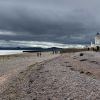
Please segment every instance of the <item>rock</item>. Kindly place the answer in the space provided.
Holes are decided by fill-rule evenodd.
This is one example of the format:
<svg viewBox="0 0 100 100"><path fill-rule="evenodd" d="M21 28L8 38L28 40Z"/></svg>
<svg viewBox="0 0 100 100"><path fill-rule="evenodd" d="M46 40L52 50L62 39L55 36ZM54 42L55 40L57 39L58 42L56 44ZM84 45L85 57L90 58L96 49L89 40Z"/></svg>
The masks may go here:
<svg viewBox="0 0 100 100"><path fill-rule="evenodd" d="M80 56L83 56L85 54L81 53L80 52Z"/></svg>

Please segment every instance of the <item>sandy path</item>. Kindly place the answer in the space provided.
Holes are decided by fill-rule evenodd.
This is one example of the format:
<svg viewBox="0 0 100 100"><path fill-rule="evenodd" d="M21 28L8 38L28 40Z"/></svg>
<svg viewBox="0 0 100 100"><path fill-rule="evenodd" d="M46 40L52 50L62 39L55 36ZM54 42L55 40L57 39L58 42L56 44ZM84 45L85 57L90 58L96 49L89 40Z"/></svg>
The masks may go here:
<svg viewBox="0 0 100 100"><path fill-rule="evenodd" d="M28 53L30 54L26 53L28 54L23 54L20 56L21 55L13 56L5 57L7 56L0 58L0 93L2 93L6 88L8 84L13 77L17 76L20 71L25 70L25 67L26 69L28 65L29 66L38 62L45 61L43 60L51 59L59 55L53 55L49 53L43 53L41 57L37 57L37 56L34 52L33 54L31 53L32 54Z"/></svg>
<svg viewBox="0 0 100 100"><path fill-rule="evenodd" d="M94 55L89 55L89 53L85 53L84 57L80 57L79 54L65 54L47 61L42 62L28 67L27 70L19 74L18 78L14 79L12 83L8 86L10 87L0 95L1 99L2 100L100 100L100 81L98 78L94 78L92 75L84 73L80 73L80 71L79 69L78 71L76 66L85 67L85 70L89 65L90 69L95 67L92 66L96 66L98 69L99 71L99 62L100 64L99 57L96 59L90 57L95 55L95 53L92 54ZM96 64L86 61L84 62L79 61L82 59L86 59L84 58L88 58L88 60L97 60L98 62L98 67L96 62ZM99 52L98 56L100 54ZM78 59L73 59L76 58ZM88 68L87 71L89 70ZM83 65L85 66L82 66Z"/></svg>

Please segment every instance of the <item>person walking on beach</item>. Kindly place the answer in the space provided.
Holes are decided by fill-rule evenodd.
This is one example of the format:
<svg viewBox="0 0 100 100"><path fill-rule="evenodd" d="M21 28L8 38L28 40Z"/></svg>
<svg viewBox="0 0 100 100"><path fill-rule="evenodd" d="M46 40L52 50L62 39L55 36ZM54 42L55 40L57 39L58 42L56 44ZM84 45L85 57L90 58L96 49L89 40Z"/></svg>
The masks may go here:
<svg viewBox="0 0 100 100"><path fill-rule="evenodd" d="M39 55L41 58L42 53L40 51Z"/></svg>
<svg viewBox="0 0 100 100"><path fill-rule="evenodd" d="M41 57L42 53L41 52L37 52L37 57Z"/></svg>
<svg viewBox="0 0 100 100"><path fill-rule="evenodd" d="M55 54L55 51L53 49L53 54Z"/></svg>
<svg viewBox="0 0 100 100"><path fill-rule="evenodd" d="M37 57L39 57L39 52L37 52Z"/></svg>

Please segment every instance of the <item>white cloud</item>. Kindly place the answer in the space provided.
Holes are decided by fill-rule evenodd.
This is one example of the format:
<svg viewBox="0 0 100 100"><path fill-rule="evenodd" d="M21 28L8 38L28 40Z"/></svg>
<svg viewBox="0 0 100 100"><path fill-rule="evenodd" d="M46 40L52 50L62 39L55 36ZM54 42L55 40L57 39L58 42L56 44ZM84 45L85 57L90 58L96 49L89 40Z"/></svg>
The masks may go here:
<svg viewBox="0 0 100 100"><path fill-rule="evenodd" d="M0 31L0 35L8 35L13 36L11 35L15 35L17 34L9 31Z"/></svg>
<svg viewBox="0 0 100 100"><path fill-rule="evenodd" d="M11 41L0 40L0 46L3 47L39 47L48 48L53 47L66 48L83 48L84 46L85 45L75 44L69 44L71 45L67 44L56 43L50 42L44 42L40 41L42 42L36 41L17 41L9 40Z"/></svg>

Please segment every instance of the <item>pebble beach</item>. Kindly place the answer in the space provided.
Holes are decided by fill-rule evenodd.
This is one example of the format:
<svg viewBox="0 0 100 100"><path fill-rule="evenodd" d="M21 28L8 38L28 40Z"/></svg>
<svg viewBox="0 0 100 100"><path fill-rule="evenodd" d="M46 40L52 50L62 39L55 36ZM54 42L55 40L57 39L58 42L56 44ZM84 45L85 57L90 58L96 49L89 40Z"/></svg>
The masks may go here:
<svg viewBox="0 0 100 100"><path fill-rule="evenodd" d="M100 100L100 53L98 52L94 52L90 51L88 52L68 53L54 55L50 53L49 54L47 53L41 56L44 56L42 57L36 57L36 54L26 54L25 53L24 57L19 56L19 60L15 58L13 58L10 62L10 58L9 57L8 62L2 64L3 67L2 69L0 73L2 79L0 81L0 85L3 86L2 90L0 94L0 100ZM3 79L5 75L9 76L9 78ZM10 69L14 69L14 72L10 72L12 70ZM3 68L4 68L8 68L7 71L6 70L6 69L3 70ZM16 65L14 62L14 61L16 61ZM12 63L10 63L11 61L12 61ZM8 70L8 69L10 70L9 72ZM3 84L6 83L5 85Z"/></svg>

